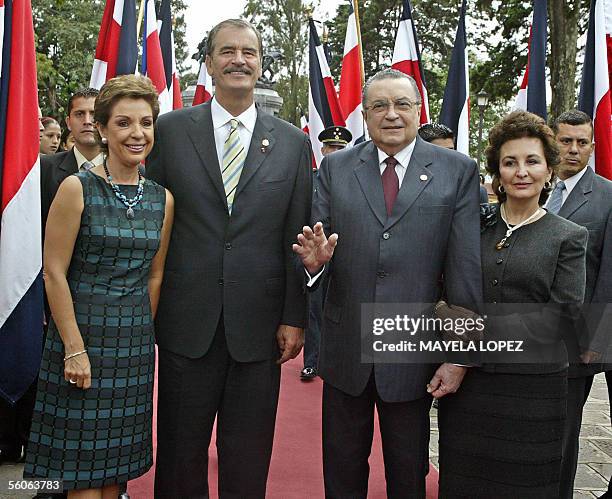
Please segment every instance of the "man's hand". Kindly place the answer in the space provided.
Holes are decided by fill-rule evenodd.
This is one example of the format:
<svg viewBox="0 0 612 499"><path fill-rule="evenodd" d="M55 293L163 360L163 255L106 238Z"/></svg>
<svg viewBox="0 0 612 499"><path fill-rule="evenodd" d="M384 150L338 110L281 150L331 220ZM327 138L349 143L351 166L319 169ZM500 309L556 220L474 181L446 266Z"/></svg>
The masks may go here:
<svg viewBox="0 0 612 499"><path fill-rule="evenodd" d="M440 398L450 393L454 393L458 390L467 371L467 367L458 366L449 363L445 363L440 366L427 386L427 391L435 398Z"/></svg>
<svg viewBox="0 0 612 499"><path fill-rule="evenodd" d="M588 364L595 363L602 360L601 359L602 357L600 353L591 350L587 350L580 355L581 360L583 364Z"/></svg>
<svg viewBox="0 0 612 499"><path fill-rule="evenodd" d="M315 276L328 261L332 258L338 239L338 235L334 233L328 239L324 232L322 222L317 222L312 229L307 226L303 226L303 232L297 235L298 244L293 244L292 248L295 253L299 255L305 268L311 276Z"/></svg>
<svg viewBox="0 0 612 499"><path fill-rule="evenodd" d="M276 363L281 364L296 357L300 352L304 344L304 329L286 325L280 325L277 331L277 340L281 354L281 358Z"/></svg>

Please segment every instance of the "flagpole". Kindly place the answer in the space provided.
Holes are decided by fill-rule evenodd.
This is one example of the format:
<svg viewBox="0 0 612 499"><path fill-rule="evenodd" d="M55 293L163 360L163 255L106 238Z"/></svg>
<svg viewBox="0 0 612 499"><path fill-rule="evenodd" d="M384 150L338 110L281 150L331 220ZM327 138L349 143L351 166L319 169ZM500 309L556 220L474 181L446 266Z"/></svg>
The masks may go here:
<svg viewBox="0 0 612 499"><path fill-rule="evenodd" d="M359 14L358 5L358 0L353 0L353 8L356 22L359 50L359 55L361 84L363 86L365 82L364 77L364 67L362 45L361 34Z"/></svg>
<svg viewBox="0 0 612 499"><path fill-rule="evenodd" d="M139 10L137 24L137 39L141 38L140 37L140 32L143 21L145 8L144 9L145 1L146 0L141 0Z"/></svg>

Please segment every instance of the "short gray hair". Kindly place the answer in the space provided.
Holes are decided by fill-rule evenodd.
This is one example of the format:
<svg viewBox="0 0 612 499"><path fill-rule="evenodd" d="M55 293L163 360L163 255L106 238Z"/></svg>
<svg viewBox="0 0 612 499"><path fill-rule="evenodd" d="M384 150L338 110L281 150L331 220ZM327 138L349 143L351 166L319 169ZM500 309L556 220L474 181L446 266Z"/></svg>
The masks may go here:
<svg viewBox="0 0 612 499"><path fill-rule="evenodd" d="M378 72L369 78L365 84L362 91L362 104L365 109L365 104L367 100L367 93L371 84L377 81L387 79L407 79L412 86L416 97L416 103L421 105L422 101L421 96L416 82L413 77L393 68L388 68Z"/></svg>
<svg viewBox="0 0 612 499"><path fill-rule="evenodd" d="M223 28L230 27L240 29L251 29L256 36L258 41L259 57L262 58L263 54L262 38L260 33L252 23L242 19L228 19L223 21L222 21L213 27L210 31L208 35L206 47L206 55L212 56L214 49L216 36Z"/></svg>

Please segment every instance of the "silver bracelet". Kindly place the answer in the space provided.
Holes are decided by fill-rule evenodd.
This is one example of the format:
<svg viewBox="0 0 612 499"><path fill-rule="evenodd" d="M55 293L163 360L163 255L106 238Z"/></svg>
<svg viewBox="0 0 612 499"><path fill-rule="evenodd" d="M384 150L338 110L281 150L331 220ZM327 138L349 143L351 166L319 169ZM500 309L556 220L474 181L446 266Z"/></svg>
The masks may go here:
<svg viewBox="0 0 612 499"><path fill-rule="evenodd" d="M64 357L64 362L69 359L73 358L82 354L86 353L87 351L85 348L84 350L70 354Z"/></svg>

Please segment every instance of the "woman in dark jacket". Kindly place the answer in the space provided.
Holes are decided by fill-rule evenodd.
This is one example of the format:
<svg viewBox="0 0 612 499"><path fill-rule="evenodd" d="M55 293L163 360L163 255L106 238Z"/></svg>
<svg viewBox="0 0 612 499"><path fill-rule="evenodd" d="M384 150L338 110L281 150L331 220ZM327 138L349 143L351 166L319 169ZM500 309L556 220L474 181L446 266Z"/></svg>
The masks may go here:
<svg viewBox="0 0 612 499"><path fill-rule="evenodd" d="M469 370L459 391L440 400L440 461L440 498L558 498L563 427L566 403L567 354L558 333L563 308L582 303L584 297L586 229L546 211L542 207L549 193L559 157L553 133L539 116L518 110L508 115L490 131L487 164L499 202L498 212L483 229L481 244L485 313L488 317L485 337L487 341L503 339L520 340L526 353L482 354L483 365Z"/></svg>

